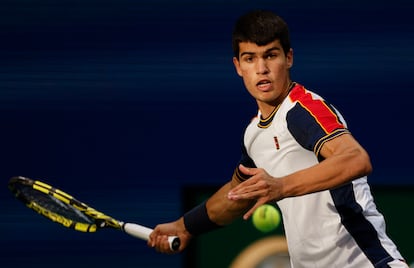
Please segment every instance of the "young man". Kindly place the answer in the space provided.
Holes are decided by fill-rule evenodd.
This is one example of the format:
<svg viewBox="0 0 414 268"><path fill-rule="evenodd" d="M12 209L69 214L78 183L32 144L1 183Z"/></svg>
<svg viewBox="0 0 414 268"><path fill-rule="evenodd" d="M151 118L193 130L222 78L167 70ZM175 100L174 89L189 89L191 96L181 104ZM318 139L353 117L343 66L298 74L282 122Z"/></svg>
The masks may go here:
<svg viewBox="0 0 414 268"><path fill-rule="evenodd" d="M371 172L371 163L367 153L348 131L344 120L338 111L319 96L291 80L289 71L293 63L293 51L290 45L288 27L280 17L269 11L253 11L241 17L237 22L233 33L234 65L238 74L243 79L245 86L257 103L259 112L246 129L244 134L240 164L235 170L231 180L220 189L204 203L196 207L174 222L157 225L150 237L148 245L163 253L171 253L167 241L167 235L178 235L182 242L179 252L185 248L192 236L202 234L228 224L238 217L249 218L257 207L267 202L277 202L282 212L292 267L356 267L407 267L395 245L386 235L383 216L377 211L365 176Z"/></svg>

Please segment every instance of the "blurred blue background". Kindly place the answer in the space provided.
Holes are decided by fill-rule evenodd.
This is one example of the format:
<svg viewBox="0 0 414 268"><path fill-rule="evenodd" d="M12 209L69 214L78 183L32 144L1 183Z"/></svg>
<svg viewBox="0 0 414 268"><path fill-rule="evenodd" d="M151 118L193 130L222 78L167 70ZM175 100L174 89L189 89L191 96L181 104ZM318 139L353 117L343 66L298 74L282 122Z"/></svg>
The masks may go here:
<svg viewBox="0 0 414 268"><path fill-rule="evenodd" d="M0 169L1 186L0 242L2 267L84 267L182 267L184 255L166 256L155 253L143 242L111 230L93 234L75 233L34 214L16 201L6 188L10 176L21 175L45 181L72 194L79 199L119 219L137 222L151 227L158 223L175 219L183 212L182 188L187 185L220 185L228 180L240 156L240 139L244 126L256 112L255 104L245 90L232 65L231 34L234 20L250 9L264 8L273 10L285 18L290 27L295 58L291 78L323 96L343 113L353 134L370 153L374 167L370 180L373 185L411 187L414 183L411 170L413 145L410 138L400 135L414 132L412 110L414 57L413 2L408 0L380 1L231 0L227 1L207 0L198 1L172 0L133 1L127 0L41 0L3 0L0 4Z"/></svg>

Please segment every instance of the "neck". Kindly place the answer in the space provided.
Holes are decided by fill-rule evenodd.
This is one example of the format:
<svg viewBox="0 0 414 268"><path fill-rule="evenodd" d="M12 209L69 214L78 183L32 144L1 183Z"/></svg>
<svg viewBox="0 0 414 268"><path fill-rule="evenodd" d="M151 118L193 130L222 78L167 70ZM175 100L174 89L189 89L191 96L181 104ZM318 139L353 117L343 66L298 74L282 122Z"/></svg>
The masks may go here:
<svg viewBox="0 0 414 268"><path fill-rule="evenodd" d="M273 111L277 109L283 101L288 95L295 83L293 82L289 79L286 84L284 88L285 88L281 93L278 98L271 102L267 103L262 102L258 103L258 107L260 111L262 119L265 119L269 117L273 112Z"/></svg>

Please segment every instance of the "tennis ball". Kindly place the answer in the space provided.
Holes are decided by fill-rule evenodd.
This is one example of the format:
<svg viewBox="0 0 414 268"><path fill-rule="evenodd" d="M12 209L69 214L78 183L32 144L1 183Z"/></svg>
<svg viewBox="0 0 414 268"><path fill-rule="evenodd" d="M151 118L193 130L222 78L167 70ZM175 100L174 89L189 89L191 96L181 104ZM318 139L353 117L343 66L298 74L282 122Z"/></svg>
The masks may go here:
<svg viewBox="0 0 414 268"><path fill-rule="evenodd" d="M253 225L260 231L266 233L274 230L279 226L281 219L281 217L279 211L273 206L269 204L264 204L257 208L254 212L252 218Z"/></svg>

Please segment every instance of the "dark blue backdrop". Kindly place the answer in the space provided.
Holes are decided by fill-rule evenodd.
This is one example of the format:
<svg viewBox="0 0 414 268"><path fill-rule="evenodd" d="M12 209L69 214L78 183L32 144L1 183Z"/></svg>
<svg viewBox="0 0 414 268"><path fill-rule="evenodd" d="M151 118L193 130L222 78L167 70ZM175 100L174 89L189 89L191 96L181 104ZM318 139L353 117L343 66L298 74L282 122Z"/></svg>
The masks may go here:
<svg viewBox="0 0 414 268"><path fill-rule="evenodd" d="M3 0L0 5L0 176L4 186L0 188L2 212L0 218L0 246L3 251L1 267L54 267L57 261L60 267L111 267L182 267L182 256L160 256L146 247L145 243L112 231L92 235L76 233L49 222L27 210L8 193L6 185L10 176L21 175L44 180L73 194L83 201L116 217L152 226L160 222L174 219L181 214L181 186L191 184L221 184L228 179L239 157L239 140L244 126L256 111L255 103L250 99L232 66L231 33L234 19L251 8L270 8L284 17L290 26L295 57L292 75L294 80L319 93L341 110L355 136L370 152L375 171L370 178L372 184L414 185L411 171L413 144L406 136L414 130L411 106L414 59L413 4L409 1L325 1L283 0L195 1L173 0L139 1L117 0L41 1ZM52 254L40 259L34 259L40 253ZM16 259L19 252L26 254Z"/></svg>

